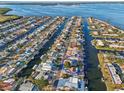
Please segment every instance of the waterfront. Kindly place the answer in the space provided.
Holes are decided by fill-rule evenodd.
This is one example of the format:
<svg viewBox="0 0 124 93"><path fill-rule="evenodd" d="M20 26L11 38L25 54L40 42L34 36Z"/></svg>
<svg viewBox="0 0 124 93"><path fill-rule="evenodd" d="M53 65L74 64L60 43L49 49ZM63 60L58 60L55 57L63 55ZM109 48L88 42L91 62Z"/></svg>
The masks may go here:
<svg viewBox="0 0 124 93"><path fill-rule="evenodd" d="M106 10L107 13L105 13L105 6L106 8L107 4L102 4L102 9L97 9L99 10L103 10L97 14L98 13L94 12L100 5L96 5L94 8L92 4L87 4L85 5L80 5L82 6L77 5L69 6L60 5L54 6L45 6L37 5L24 5L23 9L22 10L22 5L1 5L1 7L8 7L13 9L13 11L11 11L7 14L14 14L26 16L41 16L45 15L54 16L60 15L61 16L67 16L69 17L75 15L85 17L85 19L86 20L86 17L93 16L100 19L108 21L112 24L116 25L117 26L121 26L123 28L123 19L122 15L123 11L122 10L118 11L121 13L119 13L116 11L120 8L115 8L112 10L111 6L116 6L116 4L108 6L107 8L109 8L107 12ZM86 57L87 67L86 69L88 73L87 74L89 82L88 86L89 88L89 90L106 90L105 86L101 80L102 76L102 75L99 69L98 70L98 65L97 50L92 46L90 41L92 40L91 36L89 36L89 30L87 28L88 25L87 25L86 21L84 23L84 27L86 43ZM40 50L40 54L35 56L36 60L37 59L41 56L43 52L47 52L44 50L48 50L48 48L52 45L49 43L53 43L54 41L53 37L52 37L46 45L43 46L45 47ZM32 62L29 63L28 67L31 68L35 63L35 61L33 59ZM108 12L113 12L115 15L110 18L110 17L112 13L110 13ZM123 8L123 4L117 4L118 7L122 6ZM85 9L89 6L90 6L89 9ZM29 73L25 75L29 75L32 73ZM26 72L27 72L31 69L26 70ZM62 28L60 28L59 31L61 31ZM21 10L23 12L18 12ZM118 15L120 17L115 17ZM32 6L34 7L35 6L35 8L32 8ZM61 9L61 12L58 10ZM37 11L41 11L42 12L37 12ZM104 11L104 15L103 13L102 11ZM55 35L54 36L56 36L59 34ZM23 77L24 73L23 75L21 74ZM40 9L42 10L37 10ZM54 10L54 14L53 12ZM25 69L23 70L25 71ZM42 11L43 10L45 11ZM42 51L43 50L45 51Z"/></svg>
<svg viewBox="0 0 124 93"><path fill-rule="evenodd" d="M72 5L69 6L65 5L53 5L55 6L49 5L46 6L42 5L32 5L34 4L30 5L19 5L21 4L15 5L17 4L9 5L0 5L0 7L7 7L13 9L13 11L9 11L8 14L13 14L27 16L47 16L45 15L52 16L67 16L69 17L74 15L77 16L88 17L92 16L99 19L107 21L114 25L124 28L123 26L124 18L123 13L124 15L124 4L120 3L99 3L101 4L93 3L95 4L90 3L88 4Z"/></svg>
<svg viewBox="0 0 124 93"><path fill-rule="evenodd" d="M111 91L114 90L122 90L123 88L123 58L124 58L123 53L123 45L124 47L123 40L123 36L124 30L122 30L117 27L115 27L101 20L95 19L93 17L89 17L91 18L88 18L88 22L89 26L88 26L91 31L90 30L90 34L93 38L93 40L91 42L94 47L98 50L100 50L97 54L98 56L99 64L98 66L100 70L101 71L103 76L101 80L106 84L107 90ZM101 51L101 50L105 50L106 51ZM100 38L95 38L98 37ZM112 51L114 52L111 52Z"/></svg>
<svg viewBox="0 0 124 93"><path fill-rule="evenodd" d="M18 77L21 77L30 76L32 72L31 68L36 64L39 64L40 58L43 54L45 54L50 47L51 47L54 42L54 41L61 32L65 25L65 23L66 21L60 25L57 29L55 33L53 34L49 40L50 41L47 41L39 51L39 54L35 55L34 59L32 61L31 59L31 63L30 61L26 69L25 67L18 75ZM66 20L67 20L67 19L66 18Z"/></svg>
<svg viewBox="0 0 124 93"><path fill-rule="evenodd" d="M90 91L93 90L99 91L102 90L100 91L106 90L106 88L105 84L101 81L102 75L102 74L99 68L98 67L99 64L97 56L97 52L99 52L95 49L96 48L92 46L91 41L93 39L89 34L90 30L88 28L88 24L86 19L85 18L84 27L84 32L86 45L85 46L86 57L85 61L87 62L85 62L87 69L86 69L88 81L88 87Z"/></svg>

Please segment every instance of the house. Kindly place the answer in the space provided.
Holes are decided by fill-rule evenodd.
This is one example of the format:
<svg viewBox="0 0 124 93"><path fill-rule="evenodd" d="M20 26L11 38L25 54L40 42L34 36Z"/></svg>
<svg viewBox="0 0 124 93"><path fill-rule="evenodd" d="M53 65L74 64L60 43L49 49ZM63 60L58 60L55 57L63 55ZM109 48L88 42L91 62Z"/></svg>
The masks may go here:
<svg viewBox="0 0 124 93"><path fill-rule="evenodd" d="M118 84L122 84L122 82L118 74L116 74L116 70L114 66L110 63L107 63L107 66L108 68L113 81L113 83Z"/></svg>
<svg viewBox="0 0 124 93"><path fill-rule="evenodd" d="M93 32L94 35L98 35L98 32L97 31L93 31Z"/></svg>
<svg viewBox="0 0 124 93"><path fill-rule="evenodd" d="M100 46L104 46L104 44L101 40L97 40L97 45Z"/></svg>
<svg viewBox="0 0 124 93"><path fill-rule="evenodd" d="M13 84L15 81L15 79L11 78L8 79L3 81L5 83Z"/></svg>
<svg viewBox="0 0 124 93"><path fill-rule="evenodd" d="M52 68L52 64L50 63L43 63L42 66L42 70L50 71Z"/></svg>
<svg viewBox="0 0 124 93"><path fill-rule="evenodd" d="M70 77L67 79L60 78L58 82L57 89L59 90L63 90L65 87L69 89L67 90L73 90L77 91L75 90L81 91L79 90L84 90L84 82L76 77Z"/></svg>
<svg viewBox="0 0 124 93"><path fill-rule="evenodd" d="M4 90L5 91L9 90L9 92L12 88L12 85L8 83L0 82L0 90Z"/></svg>
<svg viewBox="0 0 124 93"><path fill-rule="evenodd" d="M37 91L33 88L37 87L30 81L26 81L22 83L19 88L19 91L32 91L34 90Z"/></svg>
<svg viewBox="0 0 124 93"><path fill-rule="evenodd" d="M44 75L43 71L42 73L41 71L39 74L35 76L35 79L42 79L40 78L44 76Z"/></svg>

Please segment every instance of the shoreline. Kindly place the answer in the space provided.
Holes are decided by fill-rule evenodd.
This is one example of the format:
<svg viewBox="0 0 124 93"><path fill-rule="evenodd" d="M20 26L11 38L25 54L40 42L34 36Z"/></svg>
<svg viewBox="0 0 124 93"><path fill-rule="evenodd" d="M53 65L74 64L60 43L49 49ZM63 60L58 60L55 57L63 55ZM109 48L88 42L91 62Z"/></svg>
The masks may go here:
<svg viewBox="0 0 124 93"><path fill-rule="evenodd" d="M0 8L0 14L1 20L0 18L0 23L2 23L13 20L20 18L22 16L15 15L11 14L13 15L7 14L10 10L11 11L13 10L9 8Z"/></svg>
<svg viewBox="0 0 124 93"><path fill-rule="evenodd" d="M0 8L0 15L4 15L8 12L13 10L9 8L8 8Z"/></svg>
<svg viewBox="0 0 124 93"><path fill-rule="evenodd" d="M100 52L97 53L97 55L99 62L99 66L98 66L100 69L102 73L103 77L102 76L101 81L105 83L107 88L107 92L108 91L120 90L124 88L123 85L123 78L120 77L124 74L120 71L123 71L123 68L121 68L124 64L120 64L116 62L116 57L112 57L113 59L113 60L109 58L108 60L107 58L107 54L104 51L102 55L101 50L109 52L107 53L116 52L116 54L124 51L123 48L123 44L122 40L116 40L116 37L114 37L114 40L112 36L111 38L111 34L118 35L116 36L121 35L123 35L124 34L122 29L119 28L103 21L96 19L95 19L92 17L88 19L90 26L90 27L89 27L91 30L91 32L95 32L94 33L94 35L97 35L95 36L100 38L96 38L93 36L93 34L91 35L93 38L92 42L91 40L92 45ZM109 40L108 38L104 38L104 34L106 34L109 36ZM121 57L119 56L124 57L122 54L117 56ZM113 74L115 70L115 74L113 76ZM119 61L124 59L119 58L121 59ZM94 29L92 31L92 28ZM122 69L120 70L117 69ZM99 36L100 35L102 36ZM116 67L117 66L119 67Z"/></svg>
<svg viewBox="0 0 124 93"><path fill-rule="evenodd" d="M86 27L88 27L88 25L89 24L85 23L85 31L86 29L85 33L85 34L87 41L84 41L89 45L91 46L88 46L89 50L87 51L89 52L91 49L93 53L93 51L97 54L95 55L88 53L89 54L87 56L92 55L96 57L97 58L93 58L92 56L89 57L88 61L90 61L93 59L94 62L97 62L95 63L88 62L90 63L86 64L90 67L88 69L92 70L91 69L95 71L96 70L98 71L98 75L96 72L95 75L96 73L96 77L93 76L93 77L91 77L90 76L90 75L89 75L88 79L89 77L92 79L90 79L91 81L89 82L94 82L95 81L96 83L96 80L98 84L100 81L101 85L103 82L99 80L101 80L103 75L104 75L103 71L101 75L100 71L101 72L101 68L99 71L99 68L96 69L95 67L96 65L96 67L100 65L100 62L98 54L99 54L98 50L100 49L96 48L94 50L94 45L90 44L92 43L88 41L93 41L88 39L93 38L88 31L87 33L86 31L90 30ZM94 90L92 89L96 90L99 89L89 84L90 88L90 90ZM4 11L4 13L2 16L12 16L12 15L4 15L4 14L6 14L7 12L5 13ZM91 75L92 76L92 74L94 74L94 72L90 71L87 73L91 73ZM101 89L103 88L104 90L104 88L102 85L98 87L102 88ZM12 10L8 10L9 13L9 11L13 11ZM108 90L108 86L106 85L107 86L107 90ZM9 20L13 20L15 19L11 19ZM97 76L97 79L94 78L96 78ZM87 45L85 46L87 47ZM97 60L98 58L98 62ZM91 67L90 66L91 63ZM96 85L98 85L97 83ZM87 35L89 36L86 36Z"/></svg>

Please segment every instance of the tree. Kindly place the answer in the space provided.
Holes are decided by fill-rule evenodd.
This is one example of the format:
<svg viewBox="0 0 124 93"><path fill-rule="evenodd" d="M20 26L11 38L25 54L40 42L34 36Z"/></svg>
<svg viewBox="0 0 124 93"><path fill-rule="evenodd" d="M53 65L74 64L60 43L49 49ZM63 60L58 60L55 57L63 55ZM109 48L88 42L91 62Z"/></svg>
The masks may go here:
<svg viewBox="0 0 124 93"><path fill-rule="evenodd" d="M42 77L41 79L35 80L34 79L34 83L39 87L39 89L43 90L41 89L43 88L49 84L48 81L49 80L46 80Z"/></svg>
<svg viewBox="0 0 124 93"><path fill-rule="evenodd" d="M66 68L70 68L71 67L71 63L67 61L64 63L64 67Z"/></svg>
<svg viewBox="0 0 124 93"><path fill-rule="evenodd" d="M55 91L55 88L51 85L46 86L43 90L46 91Z"/></svg>
<svg viewBox="0 0 124 93"><path fill-rule="evenodd" d="M55 62L56 65L60 65L61 63L61 61L62 59L58 57Z"/></svg>
<svg viewBox="0 0 124 93"><path fill-rule="evenodd" d="M69 78L71 76L68 74L63 74L62 77L65 78Z"/></svg>

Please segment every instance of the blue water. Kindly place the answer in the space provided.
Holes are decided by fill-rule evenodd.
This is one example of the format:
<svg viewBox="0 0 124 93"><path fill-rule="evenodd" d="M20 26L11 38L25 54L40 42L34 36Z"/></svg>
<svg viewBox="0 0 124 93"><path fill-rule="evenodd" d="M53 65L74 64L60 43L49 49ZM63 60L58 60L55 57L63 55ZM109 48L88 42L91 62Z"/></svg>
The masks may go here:
<svg viewBox="0 0 124 93"><path fill-rule="evenodd" d="M97 4L88 4L74 5L70 6L64 5L57 5L53 6L51 5L47 6L37 5L0 5L0 7L7 7L13 9L13 11L11 11L7 14L14 14L26 16L42 16L46 15L51 16L74 16L72 15L86 17L93 16L93 17L101 19L106 21L112 24L120 27L124 29L124 4L119 3L115 4L116 3L112 4L108 3L108 4L105 3L101 4L95 3Z"/></svg>

